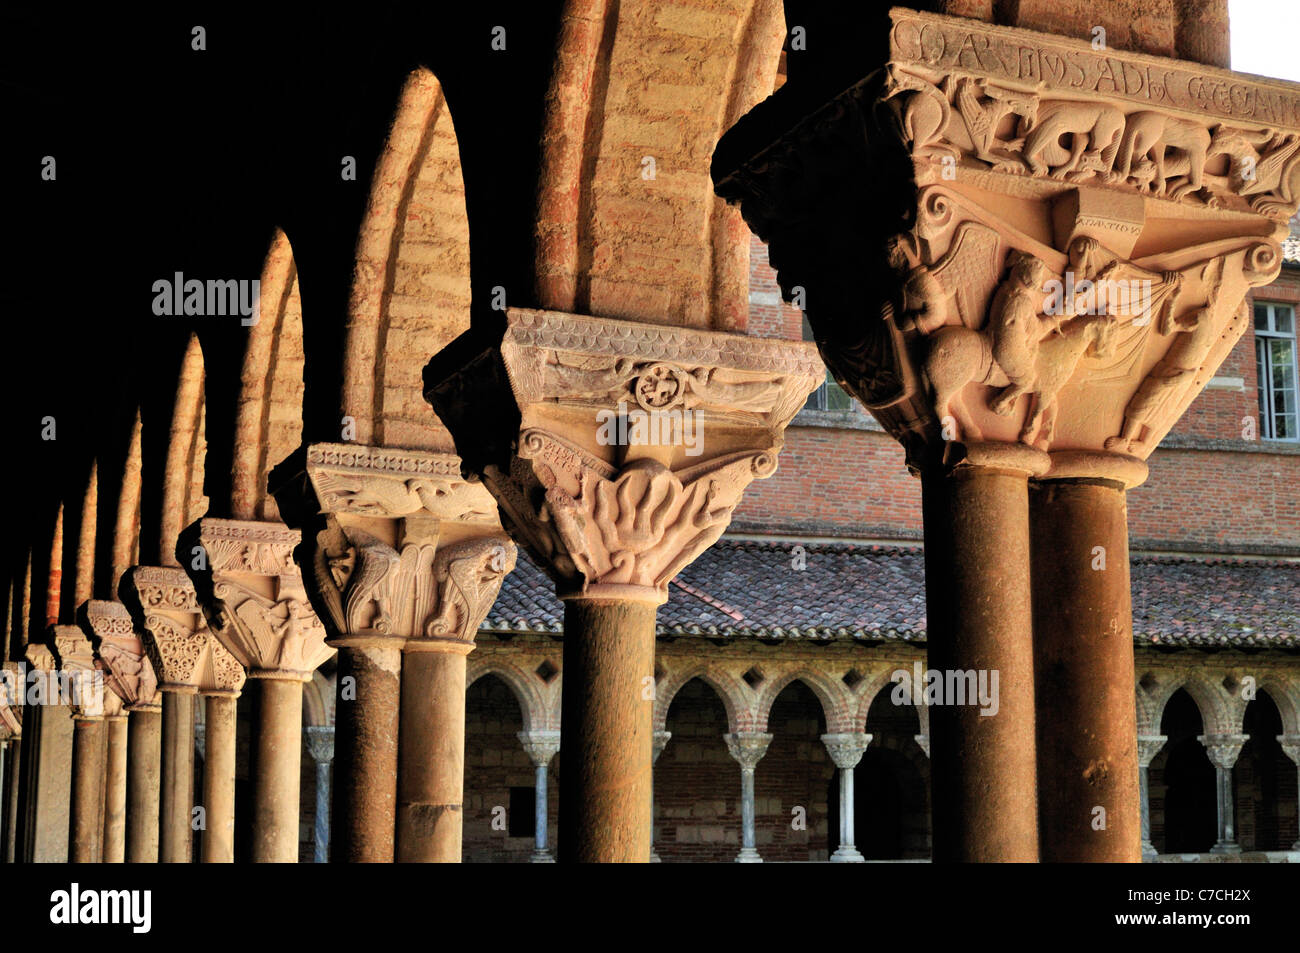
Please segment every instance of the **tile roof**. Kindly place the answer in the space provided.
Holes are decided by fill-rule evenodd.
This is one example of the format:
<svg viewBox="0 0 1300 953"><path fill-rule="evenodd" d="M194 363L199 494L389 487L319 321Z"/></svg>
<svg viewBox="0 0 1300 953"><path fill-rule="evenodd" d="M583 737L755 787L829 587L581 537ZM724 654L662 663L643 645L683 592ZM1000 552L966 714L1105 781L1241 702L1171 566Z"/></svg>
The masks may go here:
<svg viewBox="0 0 1300 953"><path fill-rule="evenodd" d="M670 601L658 613L660 635L924 642L926 619L923 555L919 547L824 544L805 545L806 569L796 570L795 544L723 539L697 558L670 587ZM1132 560L1134 638L1136 643L1173 646L1300 647L1300 564L1274 560L1140 556ZM490 632L561 633L564 612L549 578L522 551L516 568L503 585L500 595L481 628Z"/></svg>

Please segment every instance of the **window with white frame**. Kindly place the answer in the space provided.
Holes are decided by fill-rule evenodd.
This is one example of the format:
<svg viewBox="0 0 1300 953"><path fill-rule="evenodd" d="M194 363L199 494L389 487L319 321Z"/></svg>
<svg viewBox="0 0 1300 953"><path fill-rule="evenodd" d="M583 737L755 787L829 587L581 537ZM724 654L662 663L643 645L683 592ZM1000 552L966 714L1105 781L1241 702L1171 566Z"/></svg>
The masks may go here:
<svg viewBox="0 0 1300 953"><path fill-rule="evenodd" d="M1295 441L1300 440L1297 410L1297 370L1295 312L1291 305L1257 301L1254 305L1254 319L1261 437L1265 439Z"/></svg>
<svg viewBox="0 0 1300 953"><path fill-rule="evenodd" d="M808 398L805 405L805 410L836 411L855 411L859 408L855 399L838 384L828 369L825 380ZM814 338L810 323L806 317L803 317L803 340L812 342Z"/></svg>

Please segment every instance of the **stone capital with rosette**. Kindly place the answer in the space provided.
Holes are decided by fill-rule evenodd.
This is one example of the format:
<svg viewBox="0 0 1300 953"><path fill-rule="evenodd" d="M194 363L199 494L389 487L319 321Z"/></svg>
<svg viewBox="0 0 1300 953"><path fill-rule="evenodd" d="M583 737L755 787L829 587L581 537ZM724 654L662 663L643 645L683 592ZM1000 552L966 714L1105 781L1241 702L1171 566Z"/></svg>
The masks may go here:
<svg viewBox="0 0 1300 953"><path fill-rule="evenodd" d="M1139 53L1092 49L1087 42L895 7L886 58L862 62L862 80L792 127L778 100L795 95L790 83L723 137L714 158L714 185L770 247L770 258L787 297L798 287L823 355L833 373L904 446L913 470L985 459L1050 477L1107 477L1131 486L1145 479L1145 460L1216 371L1249 324L1245 293L1277 278L1286 223L1300 202L1300 86ZM1019 457L993 459L989 446L1020 446Z"/></svg>
<svg viewBox="0 0 1300 953"><path fill-rule="evenodd" d="M126 572L119 585L119 593L141 637L146 656L159 680L160 690L184 693L239 695L245 680L244 668L212 635L201 612L194 587L184 571L178 568L136 566Z"/></svg>
<svg viewBox="0 0 1300 953"><path fill-rule="evenodd" d="M293 560L293 551L300 541L300 533L279 523L203 518L183 531L177 551L190 553L197 542L204 557L191 562L188 571L213 635L253 677L274 677L309 680L312 672L335 652L325 644L326 631L308 601L298 566Z"/></svg>
<svg viewBox="0 0 1300 953"><path fill-rule="evenodd" d="M820 736L835 766L840 769L850 769L856 767L874 736L868 733L853 732L851 733L829 733Z"/></svg>
<svg viewBox="0 0 1300 953"><path fill-rule="evenodd" d="M724 740L730 754L741 766L743 770L752 771L764 756L774 736L769 733L753 731L743 731L724 734Z"/></svg>
<svg viewBox="0 0 1300 953"><path fill-rule="evenodd" d="M275 490L281 513L301 529L303 541L294 554L303 566L307 593L333 645L391 641L406 650L469 651L503 581L516 563L516 546L502 533L492 497L479 482L462 477L459 458L452 454L340 444L313 444L302 449L276 472L289 474Z"/></svg>
<svg viewBox="0 0 1300 953"><path fill-rule="evenodd" d="M670 579L722 535L748 483L775 473L784 428L823 379L824 368L809 344L537 310L510 309L499 341L486 341L472 331L434 359L425 371L425 395L455 437L467 470L479 476L498 504L504 526L555 579L561 597L600 595L663 603Z"/></svg>

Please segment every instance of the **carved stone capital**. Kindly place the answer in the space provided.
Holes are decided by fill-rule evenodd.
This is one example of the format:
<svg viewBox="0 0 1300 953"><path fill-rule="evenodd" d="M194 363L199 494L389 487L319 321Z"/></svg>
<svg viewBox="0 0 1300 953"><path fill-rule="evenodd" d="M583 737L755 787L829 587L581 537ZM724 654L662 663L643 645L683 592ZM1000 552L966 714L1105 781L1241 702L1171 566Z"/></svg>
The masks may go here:
<svg viewBox="0 0 1300 953"><path fill-rule="evenodd" d="M238 695L246 678L242 665L211 635L198 603L195 589L183 570L178 568L136 566L125 573L119 586L119 593L141 638L146 655L159 679L159 689L171 692Z"/></svg>
<svg viewBox="0 0 1300 953"><path fill-rule="evenodd" d="M561 733L557 730L539 730L529 732L521 731L517 735L525 751L535 766L547 766L560 749L561 741Z"/></svg>
<svg viewBox="0 0 1300 953"><path fill-rule="evenodd" d="M1147 768L1168 740L1167 736L1147 736L1139 735L1137 741L1138 761L1140 768Z"/></svg>
<svg viewBox="0 0 1300 953"><path fill-rule="evenodd" d="M300 531L275 523L203 518L183 531L178 549L187 552L197 540L204 558L191 562L189 572L213 635L230 654L255 677L276 677L309 680L313 671L334 653L325 643L326 632L309 603L293 553L300 540Z"/></svg>
<svg viewBox="0 0 1300 953"><path fill-rule="evenodd" d="M741 766L743 770L752 771L765 754L774 736L769 733L753 731L732 732L723 735L730 754Z"/></svg>
<svg viewBox="0 0 1300 953"><path fill-rule="evenodd" d="M478 474L499 505L504 526L555 578L560 595L665 601L668 581L721 535L749 482L774 473L785 427L824 375L811 345L546 311L511 309L501 339L461 362L455 348L426 367L426 396L455 436L468 470Z"/></svg>
<svg viewBox="0 0 1300 953"><path fill-rule="evenodd" d="M482 485L462 477L456 455L340 444L308 445L276 471L276 496L282 515L301 530L304 539L294 555L305 570L306 591L333 645L391 642L408 651L468 651L507 574L515 567L516 546L501 533L494 502Z"/></svg>
<svg viewBox="0 0 1300 953"><path fill-rule="evenodd" d="M157 678L126 607L117 601L90 600L81 607L78 620L94 647L110 692L120 699L126 710L152 710L157 708Z"/></svg>
<svg viewBox="0 0 1300 953"><path fill-rule="evenodd" d="M928 735L924 734L919 734L914 736L914 739L925 755L928 759L930 756L930 739Z"/></svg>
<svg viewBox="0 0 1300 953"><path fill-rule="evenodd" d="M1285 735L1276 736L1285 755L1296 764L1300 767L1300 735Z"/></svg>
<svg viewBox="0 0 1300 953"><path fill-rule="evenodd" d="M1249 324L1244 295L1278 276L1285 223L1300 202L1300 86L1115 49L1095 52L1086 42L894 8L888 58L879 69L791 128L778 107L790 84L724 137L713 162L716 187L766 242L784 292L800 287L822 354L834 374L905 446L912 469L953 464L952 446L973 443L1019 444L1050 453L1067 472L1140 483L1145 460L1214 373ZM879 297L863 301L866 288L880 288Z"/></svg>
<svg viewBox="0 0 1300 953"><path fill-rule="evenodd" d="M22 711L25 699L25 686L26 666L15 662L5 662L0 667L0 739L11 739L21 737Z"/></svg>
<svg viewBox="0 0 1300 953"><path fill-rule="evenodd" d="M1249 736L1244 734L1211 734L1197 736L1197 740L1203 744L1210 761L1218 767L1229 771L1235 764L1245 743L1249 740Z"/></svg>
<svg viewBox="0 0 1300 953"><path fill-rule="evenodd" d="M74 717L83 720L94 720L105 716L105 695L103 674L98 665L92 644L79 627L70 625L55 625L50 627L47 640L53 648L57 669L69 677L69 701Z"/></svg>
<svg viewBox="0 0 1300 953"><path fill-rule="evenodd" d="M309 751L314 763L318 765L331 763L334 757L335 731L334 726L309 726L306 730L306 739Z"/></svg>
<svg viewBox="0 0 1300 953"><path fill-rule="evenodd" d="M852 732L854 733L836 733L824 734L820 736L835 766L840 769L850 769L856 767L871 741L873 736L868 733Z"/></svg>

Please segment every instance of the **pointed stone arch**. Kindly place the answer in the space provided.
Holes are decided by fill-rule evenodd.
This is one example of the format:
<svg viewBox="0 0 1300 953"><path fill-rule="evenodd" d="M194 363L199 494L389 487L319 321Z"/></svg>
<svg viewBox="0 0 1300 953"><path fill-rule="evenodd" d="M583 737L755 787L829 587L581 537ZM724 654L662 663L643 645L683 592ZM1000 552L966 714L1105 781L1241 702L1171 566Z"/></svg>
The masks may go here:
<svg viewBox="0 0 1300 953"><path fill-rule="evenodd" d="M204 459L206 450L205 431L204 367L202 349L197 335L192 332L181 364L171 422L164 480L162 511L159 527L160 563L166 566L178 566L175 549L181 529L194 521L206 511L208 502L203 490Z"/></svg>
<svg viewBox="0 0 1300 953"><path fill-rule="evenodd" d="M524 732L559 729L559 712L551 710L542 694L538 680L510 662L496 656L477 661L471 656L466 675L466 690L485 675L492 675L502 680L511 690L520 708Z"/></svg>
<svg viewBox="0 0 1300 953"><path fill-rule="evenodd" d="M231 494L231 516L236 519L277 521L279 510L266 485L269 471L299 446L303 430L304 352L301 298L292 247L284 231L277 230L265 260L260 280L260 318L249 328L242 369L237 411Z"/></svg>
<svg viewBox="0 0 1300 953"><path fill-rule="evenodd" d="M717 695L726 713L729 732L750 730L755 718L754 707L755 693L741 679L724 669L701 662L689 665L677 671L671 672L657 684L655 698L654 731L664 731L673 700L681 689L693 679L700 679Z"/></svg>
<svg viewBox="0 0 1300 953"><path fill-rule="evenodd" d="M1157 732L1169 699L1180 688L1185 690L1195 703L1201 716L1204 734L1229 734L1240 733L1244 714L1244 706L1236 705L1223 688L1203 675L1198 673L1168 680L1160 685L1160 690L1156 696L1156 709L1158 716L1155 721Z"/></svg>
<svg viewBox="0 0 1300 953"><path fill-rule="evenodd" d="M771 709L776 699L784 689L794 681L801 681L813 692L823 707L827 734L854 731L853 705L846 686L841 682L837 686L836 682L823 673L805 667L801 667L782 674L763 688L758 701L756 731L766 731Z"/></svg>
<svg viewBox="0 0 1300 953"><path fill-rule="evenodd" d="M469 327L470 295L469 230L459 152L455 129L440 82L423 67L409 74L387 142L377 165L356 252L344 357L343 413L355 419L357 443L454 452L454 444L423 398L422 369L426 361Z"/></svg>
<svg viewBox="0 0 1300 953"><path fill-rule="evenodd" d="M1270 672L1261 679L1258 686L1259 690L1266 692L1278 710L1282 720L1284 733L1288 735L1300 736L1300 688L1295 679L1282 672Z"/></svg>

